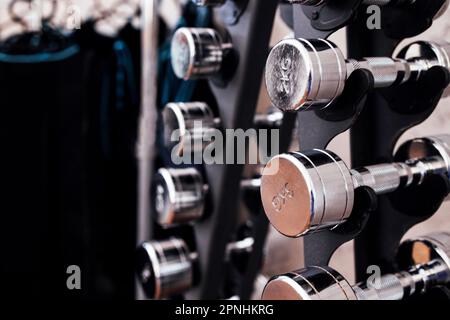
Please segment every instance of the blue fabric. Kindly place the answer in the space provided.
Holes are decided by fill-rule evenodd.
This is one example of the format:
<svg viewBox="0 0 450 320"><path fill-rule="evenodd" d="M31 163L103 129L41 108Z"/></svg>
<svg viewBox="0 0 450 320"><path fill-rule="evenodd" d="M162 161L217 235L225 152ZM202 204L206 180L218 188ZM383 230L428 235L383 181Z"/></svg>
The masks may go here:
<svg viewBox="0 0 450 320"><path fill-rule="evenodd" d="M112 110L110 109L113 105L118 111L124 110L125 106L130 104L126 99L129 98L132 105L137 105L139 100L135 78L134 67L131 53L125 42L121 40L116 40L113 45L114 53L116 60L116 70L114 79L116 83L111 83L111 75L106 69L102 76L100 106L100 120L101 128L100 137L102 152L107 157L111 154L110 129L111 131L110 121ZM115 88L114 96L115 100L111 105L111 89Z"/></svg>
<svg viewBox="0 0 450 320"><path fill-rule="evenodd" d="M0 53L0 61L8 63L31 63L29 64L48 62L62 61L78 53L80 49L78 45L73 45L61 51L52 53L44 53L25 55L15 55Z"/></svg>

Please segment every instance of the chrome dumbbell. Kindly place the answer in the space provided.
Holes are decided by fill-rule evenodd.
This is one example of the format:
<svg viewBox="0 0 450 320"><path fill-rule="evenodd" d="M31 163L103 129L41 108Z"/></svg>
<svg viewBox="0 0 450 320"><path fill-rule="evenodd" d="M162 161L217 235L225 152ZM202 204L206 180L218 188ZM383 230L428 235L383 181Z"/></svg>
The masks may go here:
<svg viewBox="0 0 450 320"><path fill-rule="evenodd" d="M354 191L357 187L364 186L370 187L378 194L383 194L413 185L420 185L426 175L436 173L445 173L448 177L450 165L450 134L432 137L415 139L405 143L400 147L402 157L399 162L367 166L358 169L350 170L342 160L332 152L318 149L302 152L296 152L278 155L271 159L263 170L260 189L264 210L272 225L281 233L289 237L297 237L314 230L336 227L346 221L352 212L354 200Z"/></svg>
<svg viewBox="0 0 450 320"><path fill-rule="evenodd" d="M380 57L365 58L361 60L345 59L339 48L332 42L322 39L284 39L272 49L266 63L265 77L267 90L273 105L284 111L313 110L327 107L342 94L347 79L354 70L365 69L371 72L375 81L375 87L387 87L418 79L433 66L441 66L450 69L450 43L441 44L421 41L410 44L401 50L396 58ZM449 89L443 95L449 95Z"/></svg>
<svg viewBox="0 0 450 320"><path fill-rule="evenodd" d="M225 0L190 0L194 3L199 6L218 6L222 5L227 1Z"/></svg>
<svg viewBox="0 0 450 320"><path fill-rule="evenodd" d="M329 267L312 266L296 271L273 277L266 285L262 295L262 300L400 300L416 294L425 293L435 286L448 284L450 280L450 233L440 233L404 242L399 248L399 255L404 256L409 253L410 264L401 272L384 275L372 282L363 282L353 286L340 274L335 270Z"/></svg>
<svg viewBox="0 0 450 320"><path fill-rule="evenodd" d="M209 188L205 183L201 174L196 168L160 168L157 172L154 178L152 188L152 194L154 206L154 211L156 215L156 221L161 225L166 227L178 224L191 222L201 218L205 209L205 201ZM246 179L241 182L241 188L245 190L259 190L260 184L260 179Z"/></svg>
<svg viewBox="0 0 450 320"><path fill-rule="evenodd" d="M366 5L389 6L387 5L401 6L414 4L415 0L363 0L362 4ZM327 2L327 0L286 0L284 1L293 4L299 4L309 6L318 6L322 4ZM434 18L435 19L441 16L445 11L448 7L450 1L446 1L442 6Z"/></svg>
<svg viewBox="0 0 450 320"><path fill-rule="evenodd" d="M184 241L176 238L163 241L144 242L138 249L137 254L137 275L147 297L154 299L159 299L182 293L191 288L194 282L194 267L192 262L197 259L196 253L191 253L188 247Z"/></svg>
<svg viewBox="0 0 450 320"><path fill-rule="evenodd" d="M166 298L175 295L182 294L194 286L198 283L198 275L197 266L198 256L196 252L191 252L184 240L177 238L173 238L168 240L146 242L139 246L137 253L137 262L136 266L137 274L139 280L147 297L151 299L157 299ZM253 238L246 238L242 240L228 244L226 250L226 260L231 254L251 251L253 247Z"/></svg>
<svg viewBox="0 0 450 320"><path fill-rule="evenodd" d="M220 71L224 57L232 48L232 44L226 41L216 30L209 28L180 28L175 33L172 39L171 46L171 61L174 72L177 77L186 80L202 78L214 75Z"/></svg>
<svg viewBox="0 0 450 320"><path fill-rule="evenodd" d="M212 110L206 103L200 102L188 102L186 103L170 103L166 105L162 113L164 128L164 145L169 150L174 150L176 154L181 155L187 150L193 152L202 152L211 141L205 141L204 137L208 136L208 132L212 132L216 129L220 127L221 123L220 119L215 117ZM270 128L278 128L281 124L284 115L278 111L274 111L267 114L259 114L255 116L254 123L257 128L265 127Z"/></svg>

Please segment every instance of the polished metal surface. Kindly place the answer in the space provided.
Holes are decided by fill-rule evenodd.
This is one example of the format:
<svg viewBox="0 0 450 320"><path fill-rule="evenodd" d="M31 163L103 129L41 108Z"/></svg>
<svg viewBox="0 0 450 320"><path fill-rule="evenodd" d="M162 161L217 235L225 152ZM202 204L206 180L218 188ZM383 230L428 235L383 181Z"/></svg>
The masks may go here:
<svg viewBox="0 0 450 320"><path fill-rule="evenodd" d="M450 283L450 233L443 232L403 242L399 249L399 255L402 259L409 258L400 265L405 269L396 273L386 274L376 278L371 277L366 281L352 286L336 271L329 267L309 267L296 271L272 277L267 284L262 295L262 300L397 300L401 300L412 295L423 293L432 288L439 285L446 285Z"/></svg>
<svg viewBox="0 0 450 320"><path fill-rule="evenodd" d="M192 167L188 168L160 168L154 176L152 186L152 198L154 205L153 211L155 214L155 219L157 223L164 227L168 227L191 222L201 219L205 211L205 207L206 197L209 189L200 172L195 168ZM245 179L241 181L241 186L242 190L259 190L261 181L258 177L254 179Z"/></svg>
<svg viewBox="0 0 450 320"><path fill-rule="evenodd" d="M439 259L443 261L450 271L450 232L441 232L439 233L435 233L409 240L404 241L399 248L398 256L404 259L408 259L405 261L401 261L402 265L409 264L416 265L429 263L434 260Z"/></svg>
<svg viewBox="0 0 450 320"><path fill-rule="evenodd" d="M356 300L356 296L348 282L336 271L329 267L324 267L313 266L281 275L272 277L266 285L262 294L262 300Z"/></svg>
<svg viewBox="0 0 450 320"><path fill-rule="evenodd" d="M412 79L418 79L423 72L434 66L441 66L450 69L450 43L441 43L426 41L417 41L409 44L400 51L396 58L405 60L410 62L411 76ZM444 93L444 97L450 95L450 88L447 88ZM446 5L448 6L448 1Z"/></svg>
<svg viewBox="0 0 450 320"><path fill-rule="evenodd" d="M137 255L136 270L138 278L147 297L151 299L159 299L168 298L172 296L182 294L194 286L198 282L194 277L194 271L195 265L198 259L198 253L190 251L185 241L179 238L172 238L167 240L143 242L137 249ZM225 260L229 260L231 254L249 253L253 250L254 240L251 236L238 241L227 244Z"/></svg>
<svg viewBox="0 0 450 320"><path fill-rule="evenodd" d="M416 42L405 47L395 59L386 57L370 57L359 60L350 59L345 60L341 51L337 46L328 40L318 39L311 40L299 38L282 40L272 49L266 62L266 71L265 76L267 91L274 106L284 111L301 111L326 108L342 93L347 79L355 70L364 69L370 71L374 78L374 84L376 88L387 87L418 79L433 66L441 66L450 70L450 43ZM450 93L450 89L448 87L444 94Z"/></svg>
<svg viewBox="0 0 450 320"><path fill-rule="evenodd" d="M354 202L353 185L349 170L341 159L332 152L319 150L312 150L301 153L282 154L271 159L264 169L261 180L261 195L265 212L271 223L280 233L290 237L297 237L315 229L330 228L339 224L350 215Z"/></svg>
<svg viewBox="0 0 450 320"><path fill-rule="evenodd" d="M346 62L341 52L334 44L327 40L319 39L310 40L304 39L286 39L277 44L271 51L267 59L265 73L266 87L270 98L275 106L284 111L293 111L301 109L306 110L310 108L322 108L326 107L337 97L342 93L346 77Z"/></svg>
<svg viewBox="0 0 450 320"><path fill-rule="evenodd" d="M389 274L380 277L375 284L366 282L363 282L357 285L353 286L354 291L359 301L360 300L401 300L405 297L403 283L401 279L398 275Z"/></svg>
<svg viewBox="0 0 450 320"><path fill-rule="evenodd" d="M399 150L406 150L402 153L405 157L399 159L408 163L411 169L410 174L410 178L420 184L428 173L432 172L442 174L446 176L450 179L450 135L438 135L436 136L432 136L413 139L402 144L399 148ZM430 161L423 161L420 159L427 159ZM450 194L446 199L447 200L450 198Z"/></svg>
<svg viewBox="0 0 450 320"><path fill-rule="evenodd" d="M221 123L220 118L216 118L211 108L205 102L190 102L182 103L168 103L163 110L162 114L164 130L164 145L173 154L181 156L186 152L191 152L195 153L202 152L206 147L212 143L211 139L214 135L216 129L220 127ZM254 126L259 129L263 127L270 128L277 128L281 125L283 118L283 113L278 110L273 110L266 114L256 114L254 121Z"/></svg>
<svg viewBox="0 0 450 320"><path fill-rule="evenodd" d="M264 168L261 179L261 196L265 212L272 225L281 233L289 237L298 237L312 231L326 228L330 229L344 222L352 213L354 198L354 190L359 187L364 186L372 188L376 194L384 194L413 185L420 185L427 175L444 173L449 175L450 151L449 145L450 135L440 136L416 139L405 143L406 153L408 158L403 162L373 165L350 170L342 160L332 152L317 149L301 152L283 154L273 157Z"/></svg>
<svg viewBox="0 0 450 320"><path fill-rule="evenodd" d="M172 39L171 52L171 61L174 72L177 77L186 80L207 77L216 73L220 70L226 45L223 42L222 38L216 30L209 28L180 28L175 33Z"/></svg>
<svg viewBox="0 0 450 320"><path fill-rule="evenodd" d="M190 252L185 242L181 239L173 238L168 240L145 242L138 248L137 255L137 274L147 297L151 299L160 299L183 293L191 287L193 283L193 265L190 256Z"/></svg>
<svg viewBox="0 0 450 320"><path fill-rule="evenodd" d="M204 203L205 193L202 175L194 168L170 169L162 168L157 171L154 180L152 190L152 196L155 206L156 220L160 225L167 226L194 221L202 217L204 209Z"/></svg>
<svg viewBox="0 0 450 320"><path fill-rule="evenodd" d="M166 105L162 113L164 128L164 144L167 149L180 156L185 152L201 152L210 142L204 139L216 126L214 115L211 109L206 103L200 102L189 102L187 103L170 103Z"/></svg>

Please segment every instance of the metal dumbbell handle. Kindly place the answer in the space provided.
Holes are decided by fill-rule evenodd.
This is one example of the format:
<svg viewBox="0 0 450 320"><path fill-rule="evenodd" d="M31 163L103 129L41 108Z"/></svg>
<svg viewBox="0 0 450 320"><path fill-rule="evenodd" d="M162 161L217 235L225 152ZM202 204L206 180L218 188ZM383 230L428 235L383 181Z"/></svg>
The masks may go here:
<svg viewBox="0 0 450 320"><path fill-rule="evenodd" d="M413 185L417 185L421 184L426 175L443 172L447 172L447 165L441 157L437 156L424 159L419 159L412 161L374 165L351 170L351 174L353 181L354 188L365 186L372 188L377 194L383 194L395 191L395 190Z"/></svg>
<svg viewBox="0 0 450 320"><path fill-rule="evenodd" d="M441 259L435 259L428 263L414 266L406 271L384 275L370 283L364 282L351 286L347 280L340 274L332 268L328 267L311 266L301 270L278 276L273 277L267 284L262 295L262 300L402 300L416 293L423 293L436 286L449 284L450 278L450 270L447 264Z"/></svg>
<svg viewBox="0 0 450 320"><path fill-rule="evenodd" d="M446 285L450 279L450 270L444 261L437 259L426 264L418 265L412 267L407 271L384 275L375 283L369 285L365 282L352 286L358 300L400 300L410 296L416 293L422 293L428 291L429 289L438 285Z"/></svg>
<svg viewBox="0 0 450 320"><path fill-rule="evenodd" d="M350 59L346 60L347 74L347 80L353 71L360 69L370 70L374 78L374 84L375 88L389 87L395 84L399 84L404 83L412 79L418 80L422 74L433 66L438 65L437 62L425 59L418 59L411 61L381 57L372 57L359 60Z"/></svg>
<svg viewBox="0 0 450 320"><path fill-rule="evenodd" d="M450 282L450 233L442 232L415 239L405 241L400 245L397 255L397 261L403 271L369 278L367 282L362 282L353 286L337 271L329 267L312 266L296 271L273 277L266 285L261 299L274 300L328 300L400 300L418 293L419 294L426 292L435 286L446 285Z"/></svg>
<svg viewBox="0 0 450 320"><path fill-rule="evenodd" d="M353 287L356 296L361 300L396 300L403 299L417 293L423 293L436 286L449 284L450 278L450 233L442 232L404 241L400 246L397 256L398 262L407 270L382 276L378 283L360 283Z"/></svg>

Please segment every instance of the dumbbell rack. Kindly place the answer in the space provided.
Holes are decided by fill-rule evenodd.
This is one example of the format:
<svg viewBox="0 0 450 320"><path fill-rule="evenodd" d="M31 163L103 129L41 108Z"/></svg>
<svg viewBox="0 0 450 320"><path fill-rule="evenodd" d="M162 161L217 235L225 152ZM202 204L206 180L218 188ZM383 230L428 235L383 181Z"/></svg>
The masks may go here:
<svg viewBox="0 0 450 320"><path fill-rule="evenodd" d="M343 94L338 100L332 111L304 112L298 114L300 149L323 148L336 136L347 129L351 129L351 155L353 167L393 161L393 151L398 138L408 129L424 121L432 114L449 80L447 71L439 67L435 67L428 72L426 77L419 84L405 85L392 89L372 90L373 78L364 72L353 73L348 80ZM356 269L358 281L368 278L366 268L370 265L379 265L383 272L395 271L395 254L402 237L410 228L432 216L438 209L448 191L447 179L438 177L432 183L437 183L440 188L434 188L434 193L427 191L426 186L419 188L411 188L394 196L383 196L377 197L368 189L357 189L355 194L356 204L350 220L334 230L308 235L304 238L305 256L305 265L327 265L336 249L346 242L356 237L355 252ZM296 38L326 38L341 27L347 25L348 45L348 56L354 58L377 56L391 56L397 44L405 38L414 36L426 30L431 24L434 8L426 8L426 1L419 1L409 10L400 10L393 8L382 8L382 30L369 30L366 25L367 16L363 13L365 7L357 9L362 1L340 1L329 5L325 4L318 7L305 7L298 5L293 7L293 23ZM411 200L420 198L420 202L411 205ZM440 288L447 297L448 288ZM440 5L444 1L437 1L435 5Z"/></svg>
<svg viewBox="0 0 450 320"><path fill-rule="evenodd" d="M269 1L249 1L244 12L238 19L229 19L223 20L232 39L233 45L239 58L239 63L232 79L223 87L210 82L210 86L215 96L221 120L224 128L241 128L246 129L252 127L253 119L259 92L268 44L276 8L276 3ZM188 294L188 298L194 298L211 299L222 298L220 290L224 282L225 271L224 266L226 245L233 240L230 236L236 233L237 215L239 211L240 189L240 183L243 173L243 165L214 165L205 167L206 179L212 192L213 211L207 219L194 225L201 270L201 281L198 287ZM228 9L225 7L221 7L218 11Z"/></svg>
<svg viewBox="0 0 450 320"><path fill-rule="evenodd" d="M298 120L298 134L300 149L325 148L332 139L343 132L351 128L352 165L357 166L393 160L393 151L396 141L405 130L422 122L431 115L450 79L448 71L435 66L420 83L412 88L405 85L399 88L372 91L374 82L371 73L361 70L355 71L348 80L344 92L337 102L339 106L320 111L285 115L280 135L280 153L288 149L295 120ZM448 189L447 181L438 177L431 183L438 183L442 192L429 193L426 189L415 188L394 197L382 196L378 197L368 188L358 188L355 193L355 205L350 220L334 230L311 234L304 237L305 265L328 265L332 255L342 244L356 238L356 265L358 279L367 278L366 267L372 264L380 265L384 273L395 270L394 256L401 238L412 226L432 216L440 205ZM218 111L224 128L251 128L255 112L273 21L278 3L274 1L235 1L227 1L225 6L214 10L229 33L239 57L239 64L231 80L223 85L212 81L208 82L218 104ZM433 8L424 0L418 0L410 10L399 10L387 7L382 9L383 30L368 31L362 0L341 0L315 7L308 7L300 5L281 5L282 15L288 25L292 25L296 38L327 38L341 27L348 26L348 49L350 57L355 58L366 56L391 56L395 46L403 39L419 34L430 26L434 15ZM244 169L244 165L211 165L204 167L205 179L210 186L213 209L206 219L195 223L193 227L174 229L168 232L149 227L148 239L181 236L185 237L198 253L201 276L199 284L185 295L190 299L207 299L226 298L221 291L227 274L224 262L226 247L236 233L241 192L239 188ZM268 222L259 201L252 208L256 211L253 217L251 233L255 241L254 248L240 283L238 295L241 299L249 298L263 258L263 249L268 227ZM402 199L411 199L418 191L424 205L413 207L402 204ZM446 287L441 291L450 296ZM445 0L435 0L439 4Z"/></svg>
<svg viewBox="0 0 450 320"><path fill-rule="evenodd" d="M277 5L276 1L245 1L230 1L220 8L214 9L220 28L225 28L230 35L239 62L231 80L225 82L212 79L208 83L217 103L217 110L224 130L240 128L245 130L252 127L271 33ZM197 252L200 272L199 283L184 296L189 299L217 299L230 298L223 294L224 283L229 272L225 263L226 245L237 237L237 223L241 196L240 184L244 171L244 165L209 165L202 168L209 190L212 211L207 213L207 217L191 226L186 226L164 230L155 226L147 228L145 237L139 237L141 241L151 239L164 239L174 236L182 237L193 250ZM251 208L257 211L252 215L254 227L250 230L254 239L254 249L248 260L248 266L242 278L233 282L240 284L236 295L243 299L249 298L252 291L254 280L260 270L264 242L268 224L259 202ZM282 148L287 149L295 117L291 116L285 119L281 129ZM147 217L139 220L148 222L154 220Z"/></svg>

